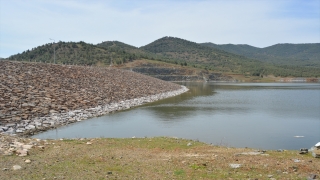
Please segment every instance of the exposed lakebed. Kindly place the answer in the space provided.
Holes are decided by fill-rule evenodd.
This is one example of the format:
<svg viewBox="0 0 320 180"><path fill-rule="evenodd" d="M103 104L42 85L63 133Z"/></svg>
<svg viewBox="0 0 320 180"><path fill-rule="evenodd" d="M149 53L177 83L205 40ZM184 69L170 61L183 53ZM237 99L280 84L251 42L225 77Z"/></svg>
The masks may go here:
<svg viewBox="0 0 320 180"><path fill-rule="evenodd" d="M293 149L308 148L312 146L320 140L320 83L314 83L213 83L181 83L191 89L187 93L128 110L90 119L46 132L33 136L37 138L49 138L53 139L62 138L68 138L117 137L115 138L166 136L193 139L217 145L224 145L234 147L247 147L267 149Z"/></svg>

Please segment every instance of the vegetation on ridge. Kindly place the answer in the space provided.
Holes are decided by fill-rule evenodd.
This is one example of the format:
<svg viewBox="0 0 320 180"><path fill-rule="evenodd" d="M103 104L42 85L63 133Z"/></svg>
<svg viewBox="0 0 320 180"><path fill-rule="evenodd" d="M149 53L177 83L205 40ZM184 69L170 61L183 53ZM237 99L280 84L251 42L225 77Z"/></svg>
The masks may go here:
<svg viewBox="0 0 320 180"><path fill-rule="evenodd" d="M133 61L137 59L144 59L155 60L173 64L177 64L183 66L188 66L228 74L240 74L246 76L264 77L270 75L285 77L320 77L320 63L317 58L319 53L315 53L313 48L309 48L305 46L301 50L300 45L296 46L300 48L292 48L291 52L280 53L284 49L282 45L276 45L273 47L268 47L266 51L257 55L257 48L246 45L226 45L224 49L211 43L207 43L199 44L178 38L170 37L164 37L144 46L139 48L117 41L107 41L94 45L83 42L65 42L51 43L40 46L9 57L9 60L47 62L54 62L54 50L56 51L56 63L107 66L113 64L121 64ZM304 57L308 53L308 60L300 60L300 57Z"/></svg>
<svg viewBox="0 0 320 180"><path fill-rule="evenodd" d="M234 54L221 50L192 42L178 38L170 37L164 37L153 42L145 46L141 47L141 49L163 56L167 57L171 63L175 63L183 61L192 66L211 70L219 72L242 74L252 76L259 76L272 75L279 76L312 77L312 76L319 77L320 75L320 69L312 67L302 67L290 65L272 65L271 63L263 62L254 59L250 59L244 56Z"/></svg>
<svg viewBox="0 0 320 180"><path fill-rule="evenodd" d="M164 56L150 52L146 51L141 48L138 48L118 41L106 41L98 44L96 45L100 47L110 48L118 50L122 50L126 52L134 54L134 56L138 58L139 59L147 59L161 61L167 62L171 63L170 59Z"/></svg>
<svg viewBox="0 0 320 180"><path fill-rule="evenodd" d="M201 45L218 49L231 53L240 55L244 56L264 62L269 62L278 65L291 65L309 67L316 67L320 68L320 43L308 44L278 44L263 48L259 48L247 45L239 45L229 44L219 45L211 43L201 43Z"/></svg>
<svg viewBox="0 0 320 180"><path fill-rule="evenodd" d="M82 41L78 42L65 42L51 43L40 46L23 52L9 57L9 60L26 61L31 61L53 63L54 61L54 50L55 54L56 63L61 64L91 65L101 65L120 64L135 60L137 57L133 54L117 48L109 47L103 47L90 44L89 44Z"/></svg>
<svg viewBox="0 0 320 180"><path fill-rule="evenodd" d="M239 73L243 69L242 64L248 62L255 62L242 56L236 55L219 50L199 45L199 44L189 41L178 38L170 37L164 37L153 42L140 48L159 55L162 55L174 62L181 62L186 63L195 67L199 67L222 72L234 72Z"/></svg>

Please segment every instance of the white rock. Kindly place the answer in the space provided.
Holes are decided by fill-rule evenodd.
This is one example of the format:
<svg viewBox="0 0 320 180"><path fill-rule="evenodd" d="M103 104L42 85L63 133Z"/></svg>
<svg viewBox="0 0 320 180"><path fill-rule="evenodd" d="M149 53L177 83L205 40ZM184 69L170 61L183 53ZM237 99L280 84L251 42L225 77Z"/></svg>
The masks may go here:
<svg viewBox="0 0 320 180"><path fill-rule="evenodd" d="M16 153L20 156L27 156L28 154L28 150L24 149L20 150L17 150Z"/></svg>
<svg viewBox="0 0 320 180"><path fill-rule="evenodd" d="M0 129L4 129L2 130L6 131L10 128L8 127L1 126Z"/></svg>
<svg viewBox="0 0 320 180"><path fill-rule="evenodd" d="M239 168L243 165L239 164L230 164L228 165L232 168Z"/></svg>
<svg viewBox="0 0 320 180"><path fill-rule="evenodd" d="M22 133L26 130L20 128L16 130L16 133Z"/></svg>
<svg viewBox="0 0 320 180"><path fill-rule="evenodd" d="M14 165L13 168L13 170L18 170L22 168L20 165Z"/></svg>
<svg viewBox="0 0 320 180"><path fill-rule="evenodd" d="M32 162L31 161L30 159L26 159L28 160L24 160L26 161L24 162L28 164Z"/></svg>
<svg viewBox="0 0 320 180"><path fill-rule="evenodd" d="M26 129L35 129L35 126L33 125L29 125L24 128Z"/></svg>
<svg viewBox="0 0 320 180"><path fill-rule="evenodd" d="M295 161L296 163L302 161L298 159L293 159L294 163Z"/></svg>
<svg viewBox="0 0 320 180"><path fill-rule="evenodd" d="M12 151L4 151L3 155L8 156L9 156L13 155Z"/></svg>
<svg viewBox="0 0 320 180"><path fill-rule="evenodd" d="M25 149L30 149L34 146L32 145L22 145L22 148Z"/></svg>

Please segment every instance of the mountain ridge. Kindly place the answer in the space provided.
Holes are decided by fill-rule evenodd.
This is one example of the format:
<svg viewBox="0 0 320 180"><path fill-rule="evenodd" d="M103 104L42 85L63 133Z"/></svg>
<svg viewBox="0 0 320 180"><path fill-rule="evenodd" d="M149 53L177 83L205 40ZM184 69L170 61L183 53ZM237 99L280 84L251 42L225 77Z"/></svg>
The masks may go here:
<svg viewBox="0 0 320 180"><path fill-rule="evenodd" d="M257 55L257 51L261 51L261 48L256 47L244 44L240 45L226 44L228 45L218 45L211 43L197 43L179 38L166 36L156 40L144 46L137 47L118 41L104 41L95 45L86 43L82 41L78 42L63 42L51 43L36 47L18 54L10 56L8 60L28 61L53 62L53 55L55 50L57 63L68 64L93 65L102 66L117 65L130 62L139 59L146 59L160 61L173 64L178 64L182 66L187 66L209 70L215 72L231 74L242 74L245 76L263 76L270 75L288 77L288 76L299 77L320 77L320 64L317 52L310 56L314 59L302 61L301 63L298 58L294 59L294 52L300 50L300 46L296 49L289 51L291 56L284 58L278 62L268 61L273 57L287 56L282 55L280 50L276 51L277 49L286 49L287 44L281 44L268 47L266 52ZM299 54L317 51L313 49L308 51L302 49ZM272 55L275 51L279 54ZM262 56L262 58L257 58L258 55ZM312 43L306 43L313 45Z"/></svg>
<svg viewBox="0 0 320 180"><path fill-rule="evenodd" d="M244 56L264 62L272 63L278 65L292 65L292 64L300 66L311 67L320 67L320 43L307 43L299 44L285 43L281 43L269 46L264 48L260 48L252 46L245 44L220 44L220 45L212 43L206 42L208 43L199 43L204 46L216 48L228 52Z"/></svg>
<svg viewBox="0 0 320 180"><path fill-rule="evenodd" d="M234 54L217 48L209 47L193 42L185 40L180 38L172 37L163 37L151 43L141 47L143 49L150 52L164 56L170 59L171 63L177 62L179 63L183 61L192 66L224 73L237 73L245 75L254 76L264 76L272 74L276 76L293 76L297 77L314 76L320 76L320 69L312 67L300 67L295 65L281 64L274 64L247 57L240 54ZM254 47L249 46L249 47L254 49ZM247 47L246 45L243 46Z"/></svg>

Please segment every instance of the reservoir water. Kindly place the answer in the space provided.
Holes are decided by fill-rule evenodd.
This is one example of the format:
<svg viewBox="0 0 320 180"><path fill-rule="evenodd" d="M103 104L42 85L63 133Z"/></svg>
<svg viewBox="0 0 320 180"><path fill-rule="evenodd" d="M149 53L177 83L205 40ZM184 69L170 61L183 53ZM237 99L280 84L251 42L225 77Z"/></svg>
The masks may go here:
<svg viewBox="0 0 320 180"><path fill-rule="evenodd" d="M320 83L314 83L198 83L180 83L191 89L187 93L177 96L124 111L113 113L108 115L87 120L32 136L35 138L51 139L68 138L83 138L106 137L118 138L166 136L191 139L213 144L234 147L246 147L266 149L292 149L309 148L320 141Z"/></svg>

